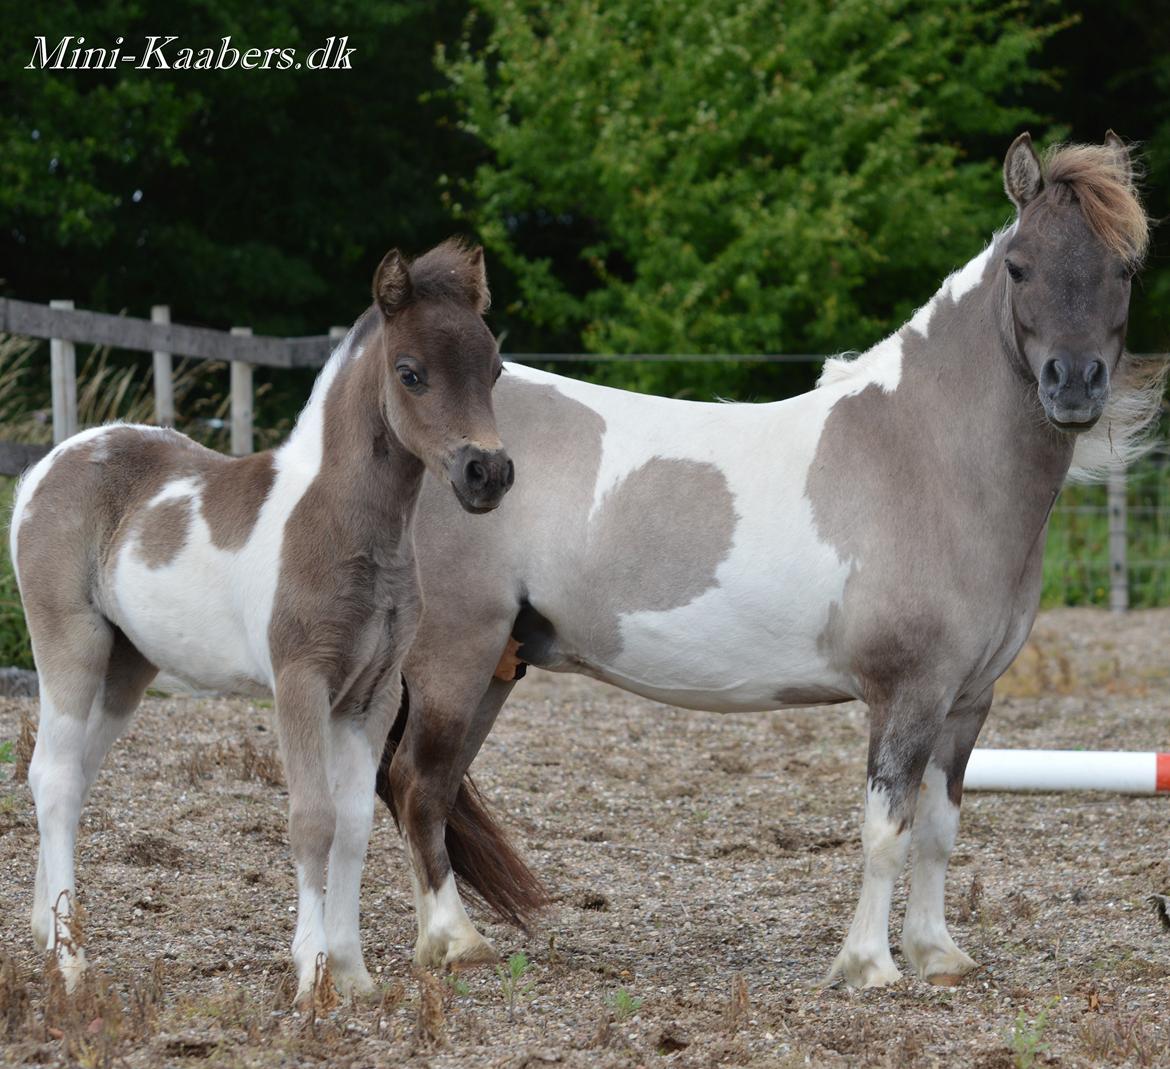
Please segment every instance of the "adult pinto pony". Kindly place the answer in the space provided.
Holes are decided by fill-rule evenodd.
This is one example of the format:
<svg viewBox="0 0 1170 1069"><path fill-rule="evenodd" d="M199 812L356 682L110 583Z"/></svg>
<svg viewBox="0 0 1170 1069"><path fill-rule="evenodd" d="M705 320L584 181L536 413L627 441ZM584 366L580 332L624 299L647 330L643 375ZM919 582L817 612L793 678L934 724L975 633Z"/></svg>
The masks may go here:
<svg viewBox="0 0 1170 1069"><path fill-rule="evenodd" d="M863 842L864 878L856 914L831 973L858 987L885 985L899 978L887 941L891 892L913 839L917 853L901 947L915 973L950 982L974 966L948 935L943 913L943 879L957 830L965 765L992 701L992 687L1024 643L1037 609L1047 517L1072 465L1094 470L1131 452L1158 402L1157 389L1141 388L1123 352L1131 277L1147 245L1147 226L1124 145L1111 133L1103 146L1070 146L1052 152L1043 169L1026 134L1010 146L1004 179L1019 216L899 331L855 360L831 360L813 392L768 405L699 404L636 395L509 366L495 397L501 426L526 479L500 510L483 524L462 523L435 488L424 488L418 523L425 612L405 668L408 697L382 758L378 791L396 813L409 845L418 886L418 962L434 965L494 956L463 911L451 869L503 917L518 921L542 900L539 887L462 779L514 683L513 659L554 670L581 672L674 705L717 711L756 710L863 699L871 721Z"/></svg>
<svg viewBox="0 0 1170 1069"><path fill-rule="evenodd" d="M206 449L173 430L123 424L96 428L65 441L27 475L16 495L10 540L40 681L40 727L29 773L41 834L32 924L38 944L53 949L70 988L86 966L73 926L74 848L80 811L109 747L126 728L148 684L160 668L218 690L271 689L289 789L291 843L300 894L293 950L300 999L310 995L325 962L343 993L372 988L361 954L358 920L361 869L371 826L376 765L400 698L400 665L420 615L412 525L425 467L472 513L496 508L511 485L514 471L497 435L490 394L501 367L496 344L482 318L489 299L481 252L448 241L409 265L392 250L374 277L375 306L362 315L322 372L289 440L275 450L233 460Z"/></svg>

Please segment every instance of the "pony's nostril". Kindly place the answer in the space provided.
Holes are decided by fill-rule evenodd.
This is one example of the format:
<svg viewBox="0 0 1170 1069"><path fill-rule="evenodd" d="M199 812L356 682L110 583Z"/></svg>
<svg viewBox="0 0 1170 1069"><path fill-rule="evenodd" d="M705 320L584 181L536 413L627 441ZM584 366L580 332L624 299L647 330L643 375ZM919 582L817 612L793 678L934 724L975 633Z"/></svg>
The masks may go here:
<svg viewBox="0 0 1170 1069"><path fill-rule="evenodd" d="M487 478L485 466L479 460L472 460L466 465L465 472L465 478L469 486L473 488L479 488L486 484Z"/></svg>
<svg viewBox="0 0 1170 1069"><path fill-rule="evenodd" d="M511 488L514 482L515 475L513 462L509 459L506 466L504 483L506 488Z"/></svg>
<svg viewBox="0 0 1170 1069"><path fill-rule="evenodd" d="M1108 373L1105 364L1099 360L1092 360L1085 369L1084 376L1089 395L1093 397L1098 397L1104 392L1108 384Z"/></svg>
<svg viewBox="0 0 1170 1069"><path fill-rule="evenodd" d="M1056 394L1064 384L1067 378L1066 370L1062 362L1056 359L1050 359L1044 363L1041 369L1039 380L1041 388L1050 395Z"/></svg>

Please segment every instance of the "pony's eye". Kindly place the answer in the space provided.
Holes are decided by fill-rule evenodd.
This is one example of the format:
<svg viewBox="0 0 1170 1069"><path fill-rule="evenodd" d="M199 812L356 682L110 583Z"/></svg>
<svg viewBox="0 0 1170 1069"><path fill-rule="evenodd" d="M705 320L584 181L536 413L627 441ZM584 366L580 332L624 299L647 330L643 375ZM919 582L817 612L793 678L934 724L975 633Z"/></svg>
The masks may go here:
<svg viewBox="0 0 1170 1069"><path fill-rule="evenodd" d="M1010 260L1006 260L1005 263L1009 275L1014 282L1021 282L1024 276L1024 272L1022 268Z"/></svg>
<svg viewBox="0 0 1170 1069"><path fill-rule="evenodd" d="M418 386L421 382L420 378L412 368L405 367L399 369L399 373L400 381L408 388L412 388Z"/></svg>

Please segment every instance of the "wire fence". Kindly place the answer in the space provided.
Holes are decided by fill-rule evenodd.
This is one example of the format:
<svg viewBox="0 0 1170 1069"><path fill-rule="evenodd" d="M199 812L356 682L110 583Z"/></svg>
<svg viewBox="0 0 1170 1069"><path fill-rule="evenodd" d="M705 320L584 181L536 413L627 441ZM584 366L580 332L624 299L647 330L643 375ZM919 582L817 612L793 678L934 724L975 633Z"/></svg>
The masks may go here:
<svg viewBox="0 0 1170 1069"><path fill-rule="evenodd" d="M231 368L230 417L232 453L247 453L253 449L253 365L286 368L321 366L345 328L333 328L328 335L299 338L259 337L246 328L222 331L173 325L167 306L155 306L150 321L75 309L70 301L57 301L48 306L13 300L0 300L0 332L49 340L52 369L53 439L57 442L77 430L77 381L74 346L77 342L152 352L156 422L175 423L171 356L228 361ZM1045 554L1043 600L1046 605L1110 605L1117 609L1170 605L1170 454L1165 447L1132 466L1123 481L1114 479L1112 496L1105 485L1068 487L1054 510ZM818 363L825 358L809 354L680 355L640 354L616 355L561 353L557 354L510 354L508 358L531 364L618 361ZM46 451L43 445L0 440L0 474L17 474ZM1166 443L1170 421L1164 419L1160 441Z"/></svg>
<svg viewBox="0 0 1170 1069"><path fill-rule="evenodd" d="M1110 541L1111 510L1106 485L1067 486L1054 510L1045 554L1043 600L1044 605L1109 605L1113 573ZM1129 608L1144 608L1170 605L1170 455L1164 447L1129 467L1125 483L1124 538Z"/></svg>

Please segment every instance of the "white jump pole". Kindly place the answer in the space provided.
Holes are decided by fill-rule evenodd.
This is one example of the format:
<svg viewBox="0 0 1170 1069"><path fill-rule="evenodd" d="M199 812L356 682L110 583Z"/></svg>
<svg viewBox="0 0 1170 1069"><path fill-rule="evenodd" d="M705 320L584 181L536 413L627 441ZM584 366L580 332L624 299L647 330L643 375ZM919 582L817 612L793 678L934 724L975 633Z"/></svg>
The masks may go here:
<svg viewBox="0 0 1170 1069"><path fill-rule="evenodd" d="M1140 752L1029 750L1016 749L977 749L972 752L964 780L964 790L1053 792L1081 790L1106 791L1128 794L1170 794L1170 753Z"/></svg>

